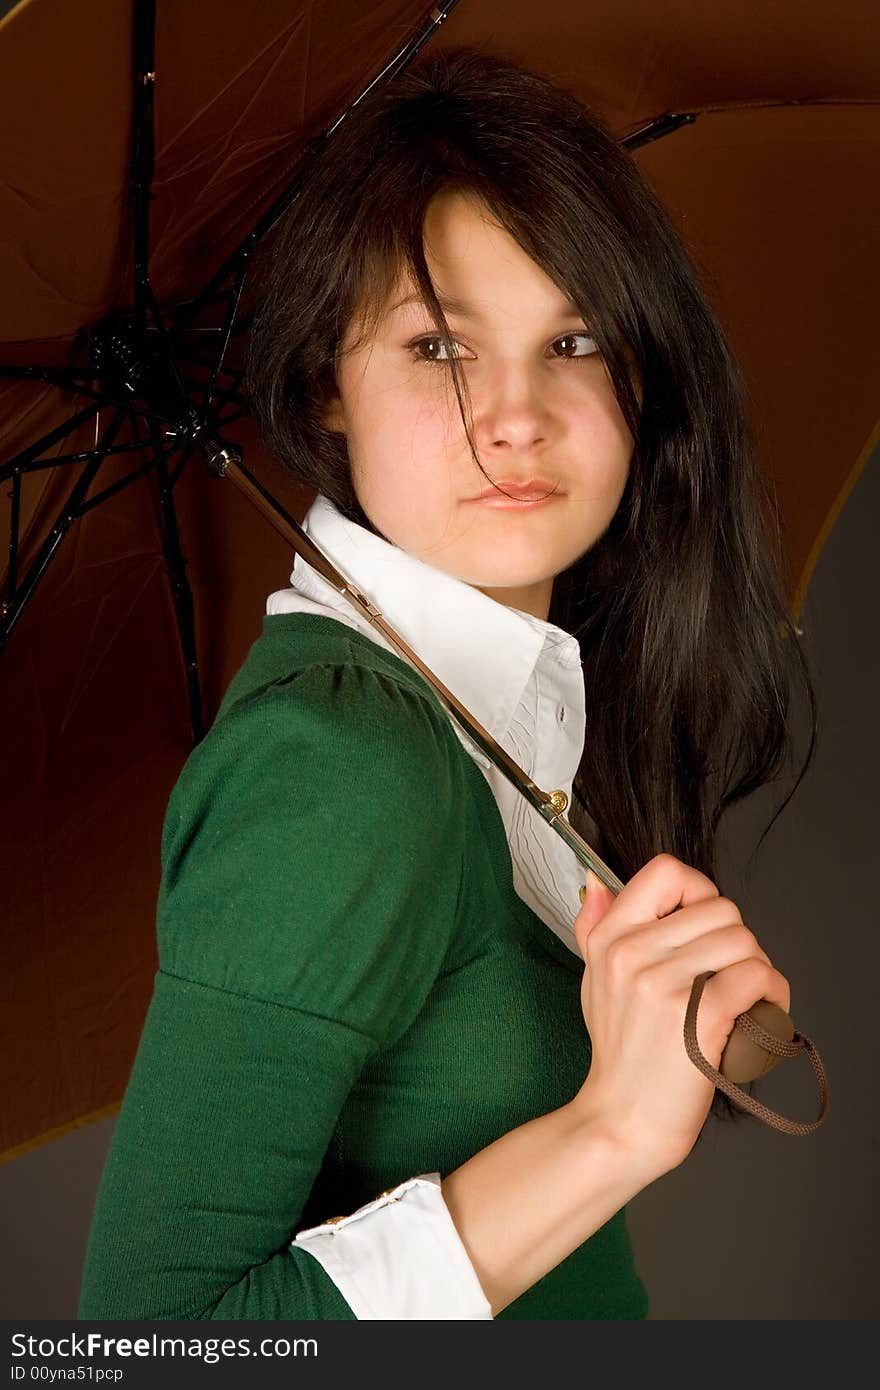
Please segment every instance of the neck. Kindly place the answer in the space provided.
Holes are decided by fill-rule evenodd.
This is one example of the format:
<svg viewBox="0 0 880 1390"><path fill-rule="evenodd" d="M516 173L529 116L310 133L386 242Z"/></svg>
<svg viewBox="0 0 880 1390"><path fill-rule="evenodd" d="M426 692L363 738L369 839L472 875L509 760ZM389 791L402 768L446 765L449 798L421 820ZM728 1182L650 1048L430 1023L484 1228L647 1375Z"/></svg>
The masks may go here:
<svg viewBox="0 0 880 1390"><path fill-rule="evenodd" d="M553 588L553 577L534 584L518 587L500 587L490 588L474 585L485 595L504 605L546 621L548 620Z"/></svg>

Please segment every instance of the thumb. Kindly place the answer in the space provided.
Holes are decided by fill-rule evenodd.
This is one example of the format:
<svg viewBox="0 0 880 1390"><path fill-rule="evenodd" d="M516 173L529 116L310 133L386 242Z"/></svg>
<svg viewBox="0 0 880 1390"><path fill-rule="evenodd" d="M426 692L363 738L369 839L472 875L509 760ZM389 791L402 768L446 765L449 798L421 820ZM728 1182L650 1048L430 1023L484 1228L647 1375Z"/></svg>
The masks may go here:
<svg viewBox="0 0 880 1390"><path fill-rule="evenodd" d="M582 956L585 958L585 943L591 931L615 902L615 894L598 877L592 870L588 868L586 879L586 891L583 904L573 926L574 933Z"/></svg>

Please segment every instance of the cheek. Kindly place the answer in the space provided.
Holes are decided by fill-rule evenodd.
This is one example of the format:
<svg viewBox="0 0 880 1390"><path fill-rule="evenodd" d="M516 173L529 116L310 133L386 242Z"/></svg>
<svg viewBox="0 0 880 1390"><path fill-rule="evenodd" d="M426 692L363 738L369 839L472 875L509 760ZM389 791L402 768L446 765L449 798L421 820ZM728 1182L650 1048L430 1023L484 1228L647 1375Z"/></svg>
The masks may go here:
<svg viewBox="0 0 880 1390"><path fill-rule="evenodd" d="M361 453L394 447L404 457L420 457L426 448L431 454L448 441L450 408L438 391L421 389L405 380L385 384L362 398L352 420L356 445Z"/></svg>
<svg viewBox="0 0 880 1390"><path fill-rule="evenodd" d="M609 488L622 487L625 482L634 445L634 440L613 391L610 386L592 398L582 411L579 432L585 443L585 463L596 482L606 484Z"/></svg>
<svg viewBox="0 0 880 1390"><path fill-rule="evenodd" d="M391 542L411 551L432 545L448 524L451 498L450 471L446 453L442 446L432 450L426 440L415 437L411 420L395 422L387 418L381 423L377 420L375 429L364 433L360 448L353 447L349 436L352 478L358 499L373 523Z"/></svg>
<svg viewBox="0 0 880 1390"><path fill-rule="evenodd" d="M403 498L414 492L434 501L448 495L452 480L451 447L457 441L446 412L438 402L413 393L407 398L386 393L365 403L348 432L348 445L354 482L370 487L374 492Z"/></svg>

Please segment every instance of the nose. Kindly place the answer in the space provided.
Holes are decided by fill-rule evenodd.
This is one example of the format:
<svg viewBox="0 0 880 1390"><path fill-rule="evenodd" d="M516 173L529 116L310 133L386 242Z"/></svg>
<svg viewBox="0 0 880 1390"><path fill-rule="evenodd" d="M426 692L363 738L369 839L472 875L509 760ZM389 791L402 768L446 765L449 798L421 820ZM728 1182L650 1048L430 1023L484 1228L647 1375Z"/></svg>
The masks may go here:
<svg viewBox="0 0 880 1390"><path fill-rule="evenodd" d="M554 428L552 412L549 404L551 387L547 381L539 382L535 370L525 363L510 361L495 366L489 375L471 385L471 393L474 400L474 419L475 439L481 449L498 451L509 449L518 453L550 442Z"/></svg>

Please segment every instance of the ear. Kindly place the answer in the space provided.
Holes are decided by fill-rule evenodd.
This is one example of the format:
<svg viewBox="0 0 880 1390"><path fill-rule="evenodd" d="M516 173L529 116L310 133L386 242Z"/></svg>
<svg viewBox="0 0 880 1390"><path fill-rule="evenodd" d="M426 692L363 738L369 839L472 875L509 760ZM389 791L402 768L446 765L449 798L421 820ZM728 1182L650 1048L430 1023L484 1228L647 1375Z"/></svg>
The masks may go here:
<svg viewBox="0 0 880 1390"><path fill-rule="evenodd" d="M343 405L338 390L333 390L328 396L322 411L322 421L326 429L335 432L346 433Z"/></svg>

